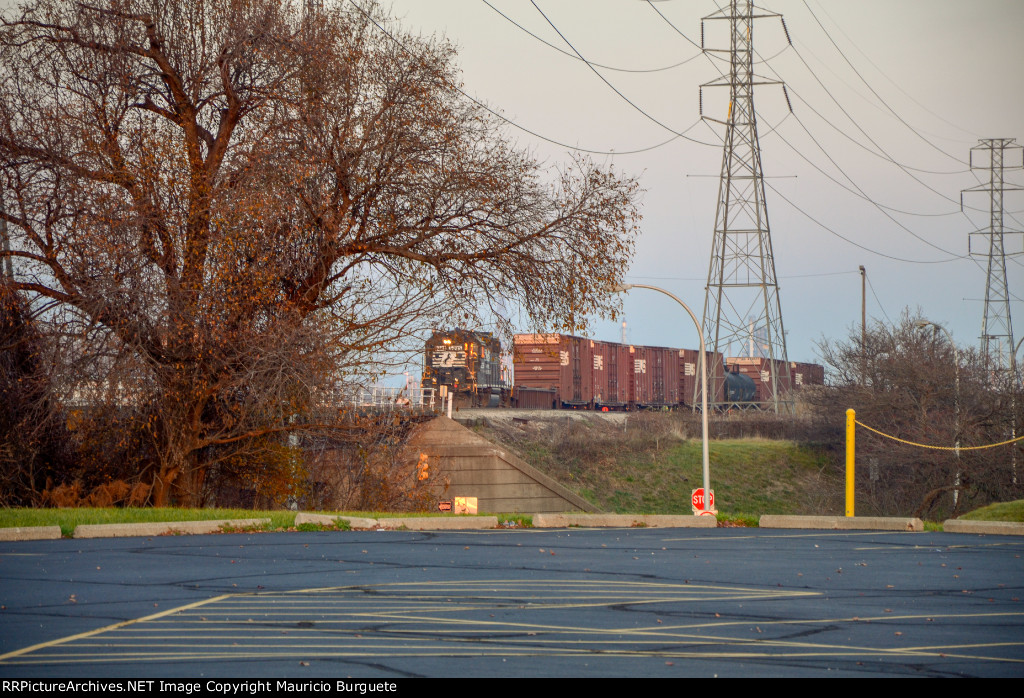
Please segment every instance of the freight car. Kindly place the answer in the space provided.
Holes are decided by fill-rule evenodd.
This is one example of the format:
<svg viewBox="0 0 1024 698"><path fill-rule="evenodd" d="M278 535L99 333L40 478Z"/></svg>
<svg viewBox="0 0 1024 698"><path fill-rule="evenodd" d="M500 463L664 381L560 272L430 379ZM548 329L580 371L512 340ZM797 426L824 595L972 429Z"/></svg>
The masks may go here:
<svg viewBox="0 0 1024 698"><path fill-rule="evenodd" d="M501 359L502 355L500 341L491 333L456 328L450 331L437 331L426 341L421 387L439 390L443 387L454 395L455 404L474 407L508 405L510 387L503 375Z"/></svg>
<svg viewBox="0 0 1024 698"><path fill-rule="evenodd" d="M455 394L457 404L477 406L509 405L520 408L618 410L688 408L700 404L700 355L698 350L621 344L556 333L514 335L513 353L514 382L508 382L502 372L500 343L492 334L459 329L448 332L436 332L426 343L423 380L424 389L445 386ZM709 402L740 408L755 409L763 404L769 365L766 359L730 358L708 351L707 363L717 373L708 376ZM824 381L823 368L817 364L792 363L787 366L776 361L777 372L783 383L780 394Z"/></svg>
<svg viewBox="0 0 1024 698"><path fill-rule="evenodd" d="M514 380L512 403L515 407L618 410L675 408L688 405L696 394L699 355L696 351L613 343L560 334L519 334L514 336L513 352Z"/></svg>

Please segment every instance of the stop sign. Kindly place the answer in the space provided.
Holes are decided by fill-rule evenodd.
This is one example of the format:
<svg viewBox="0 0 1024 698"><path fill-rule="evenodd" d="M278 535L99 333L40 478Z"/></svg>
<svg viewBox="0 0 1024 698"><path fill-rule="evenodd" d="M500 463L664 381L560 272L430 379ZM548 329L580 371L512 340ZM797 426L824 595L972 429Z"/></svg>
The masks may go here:
<svg viewBox="0 0 1024 698"><path fill-rule="evenodd" d="M704 500L704 488L697 488L692 491L691 500L692 507L695 513L699 513L705 511ZM715 504L714 491L711 490L708 507L707 510L714 511Z"/></svg>

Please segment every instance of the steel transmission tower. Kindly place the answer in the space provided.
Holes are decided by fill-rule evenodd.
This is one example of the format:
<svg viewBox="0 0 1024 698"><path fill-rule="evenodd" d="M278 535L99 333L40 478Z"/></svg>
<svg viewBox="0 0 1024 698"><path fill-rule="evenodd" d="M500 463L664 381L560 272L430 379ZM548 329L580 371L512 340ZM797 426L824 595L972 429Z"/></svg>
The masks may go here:
<svg viewBox="0 0 1024 698"><path fill-rule="evenodd" d="M990 371L1010 370L1010 354L1015 348L1012 327L1006 272L1004 233L1018 231L1004 231L1004 221L1003 196L1005 191L1020 190L1024 188L1004 183L1005 170L1023 169L1021 165L1006 166L1006 151L1022 151L1022 147L1014 144L1014 139L981 139L978 146L971 149L970 165L973 170L989 170L988 183L964 190L961 194L961 208L963 208L962 194L966 192L988 192L990 200L990 223L988 231L970 234L972 238L980 235L984 242L976 250L969 244L970 254L977 256L987 256L987 274L981 337L981 352ZM975 166L975 153L988 153L988 165Z"/></svg>
<svg viewBox="0 0 1024 698"><path fill-rule="evenodd" d="M726 126L714 235L703 316L703 328L709 353L709 404L726 399L720 367L724 357L752 356L768 359L759 376L766 389L761 405L779 412L789 412L792 404L787 396L790 374L767 211L753 94L755 85L780 83L757 77L753 71L753 31L755 18L781 16L757 11L750 0L731 0L730 6L704 18L730 21L730 74L703 86L729 87L730 100L727 120L710 119Z"/></svg>

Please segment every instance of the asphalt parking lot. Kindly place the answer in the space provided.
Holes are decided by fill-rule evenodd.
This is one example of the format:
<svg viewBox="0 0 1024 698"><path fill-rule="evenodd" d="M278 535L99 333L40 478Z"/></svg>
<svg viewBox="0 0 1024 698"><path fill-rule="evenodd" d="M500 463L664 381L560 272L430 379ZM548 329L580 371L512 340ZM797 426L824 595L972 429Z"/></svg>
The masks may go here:
<svg viewBox="0 0 1024 698"><path fill-rule="evenodd" d="M38 541L0 544L0 676L248 677L760 676L1024 676L1024 541L1021 537L866 531L787 531L760 529L579 529L444 532L387 531L242 534Z"/></svg>

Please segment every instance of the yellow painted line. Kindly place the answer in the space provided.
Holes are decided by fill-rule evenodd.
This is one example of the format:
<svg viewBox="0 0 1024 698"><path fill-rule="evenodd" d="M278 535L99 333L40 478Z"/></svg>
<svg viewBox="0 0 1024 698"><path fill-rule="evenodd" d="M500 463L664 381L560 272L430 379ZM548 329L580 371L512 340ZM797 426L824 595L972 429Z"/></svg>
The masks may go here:
<svg viewBox="0 0 1024 698"><path fill-rule="evenodd" d="M856 551L878 550L903 551L932 551L936 550L971 549L986 547L1020 547L1024 546L1024 542L1012 541L1002 542L967 544L927 545L901 546L883 546L863 547L855 548Z"/></svg>
<svg viewBox="0 0 1024 698"><path fill-rule="evenodd" d="M221 595L157 613L136 619L120 622L89 631L37 644L0 655L0 662L31 652L89 637L132 625L137 623L154 620L184 610L197 607L229 597L231 595Z"/></svg>
<svg viewBox="0 0 1024 698"><path fill-rule="evenodd" d="M333 651L222 653L185 653L101 656L89 655L73 655L19 662L20 665L50 664L58 660L62 664L94 663L99 660L106 662L200 661L219 660L271 659L278 660L295 658L304 659L352 658L375 657L399 658L408 657L451 657L450 651L395 651L392 647L390 651ZM869 651L806 651L802 652L732 651L659 651L655 652L610 650L600 652L601 658L635 658L639 657L681 659L777 659L857 657L877 657L902 658L902 655ZM471 653L460 651L460 656L493 657L595 657L591 649L547 648L541 650L527 651L520 648L494 646L479 649ZM905 656L1017 663L1024 663L1022 659L969 654L929 653L911 653Z"/></svg>
<svg viewBox="0 0 1024 698"><path fill-rule="evenodd" d="M678 588L708 586L712 588L746 588L744 587L718 587L714 585L701 585L661 582L646 582L594 580L567 581L563 579L537 579L521 580L505 578L473 581L462 581L456 580L429 582L403 582L322 587L280 592L267 592L251 595L257 597L261 596L316 593L331 591L364 591L370 589L398 589L412 587L422 587L427 589L453 587L477 588L506 585L515 588L530 586L537 586L547 588L560 586L567 587L583 587L590 586L604 588L611 586L622 588Z"/></svg>
<svg viewBox="0 0 1024 698"><path fill-rule="evenodd" d="M288 611L259 606L244 606L216 612L243 615L249 613L266 618L276 616L295 617L312 612L325 615L352 615L364 617L385 611L392 613L408 610L412 612L432 608L462 613L475 610L555 610L573 608L599 608L605 606L643 606L653 604L662 604L722 601L747 601L778 600L778 595L749 594L738 596L717 593L717 595L668 597L660 599L615 598L601 601L570 603L520 602L512 601L499 604L481 602L461 604L454 601L447 603L434 599L430 605L405 603L390 605L381 603L376 609L358 610L361 606L351 605L351 611L339 610L330 611L325 609L332 607L310 608L300 611ZM809 597L821 597L820 593L805 593L784 597L788 599L797 599Z"/></svg>
<svg viewBox="0 0 1024 698"><path fill-rule="evenodd" d="M794 534L788 535L783 533L777 534L756 535L750 534L721 536L717 536L713 539L702 537L663 538L664 541L681 542L695 541L716 542L727 540L772 539L823 538L833 537L837 535L860 536L895 535L911 535L913 532L897 531L862 531L852 530L846 531L834 530L827 533L823 532Z"/></svg>
<svg viewBox="0 0 1024 698"><path fill-rule="evenodd" d="M722 586L657 583L558 582L559 592L510 600L505 597L479 600L481 591L494 594L506 589L513 593L528 585L548 586L544 580L483 580L475 582L417 582L325 588L320 598L304 600L292 594L309 594L317 590L248 594L227 594L0 655L0 663L19 656L19 663L126 661L195 658L255 658L299 656L434 656L431 647L444 646L474 647L474 656L528 656L589 654L597 646L604 656L727 657L866 656L934 656L959 657L955 650L1024 646L1021 642L937 647L865 647L799 642L759 637L722 637L693 634L699 629L801 625L982 617L1017 618L1024 613L926 614L853 618L762 621L753 619L635 627L595 628L452 617L459 614L489 610L548 611L624 604L685 603L697 601L818 597L818 592L765 590ZM816 651L773 653L722 653L622 652L614 646L660 644L668 642L720 646L767 647ZM82 649L94 643L97 650L128 647L140 649L138 638L145 642L171 638L190 648L203 647L202 654L166 652L74 652L42 652L80 640ZM281 622L281 618L311 620L314 628L287 627L287 631L244 638L233 635L210 636L210 629L227 625L256 628L263 624ZM360 632L368 638L319 632L371 620L387 623L387 628ZM563 603L562 588L590 598L587 602ZM203 607L209 616L237 616L195 622L196 610ZM546 651L514 654L521 645L544 646ZM1020 659L963 655L975 660L1024 662ZM104 640L98 636L131 626L133 631ZM368 600L391 607L362 611ZM355 650L322 654L324 650L351 645ZM486 641L477 636L483 633L503 635ZM232 641L237 650L225 651L225 642ZM299 648L310 650L304 653L284 652ZM366 590L382 592L371 599ZM301 613L286 611L297 606ZM252 618L236 617L251 612Z"/></svg>

